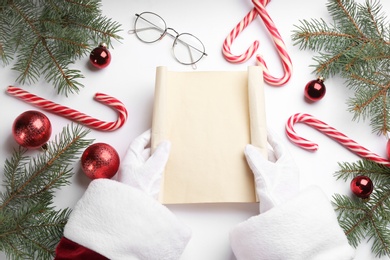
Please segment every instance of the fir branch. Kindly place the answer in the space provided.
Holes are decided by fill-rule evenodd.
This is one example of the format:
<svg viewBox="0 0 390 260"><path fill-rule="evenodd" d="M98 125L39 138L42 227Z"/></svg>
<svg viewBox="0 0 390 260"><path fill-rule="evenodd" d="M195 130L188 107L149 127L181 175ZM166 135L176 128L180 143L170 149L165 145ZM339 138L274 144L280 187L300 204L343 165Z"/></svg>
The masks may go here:
<svg viewBox="0 0 390 260"><path fill-rule="evenodd" d="M12 32L9 27L6 23L6 20L4 15L0 15L0 60L6 65L8 65L10 60L12 59L12 56L14 51L12 47L7 44L6 45L7 39L11 38ZM0 5L0 14L6 13L2 10L5 8Z"/></svg>
<svg viewBox="0 0 390 260"><path fill-rule="evenodd" d="M330 1L328 5L327 4L328 11L333 18L339 24L343 24L346 32L352 35L356 35L359 37L364 38L364 34L360 28L358 18L359 20L358 11L358 5L354 1L344 0L337 0L335 1Z"/></svg>
<svg viewBox="0 0 390 260"><path fill-rule="evenodd" d="M375 182L380 182L389 179L390 175L390 168L386 166L379 164L369 160L364 159L353 163L346 162L342 163L339 163L340 170L334 174L337 180L343 179L342 180L346 181L355 177L359 175L364 175L369 177Z"/></svg>
<svg viewBox="0 0 390 260"><path fill-rule="evenodd" d="M351 245L357 247L361 241L363 239L367 237L369 240L373 240L372 251L378 257L385 255L390 256L390 222L388 218L383 218L383 214L387 216L390 214L388 206L385 202L390 200L390 194L389 187L387 187L387 193L376 195L376 198L371 197L368 203L358 199L352 199L346 196L342 196L336 193L333 198L334 200L335 209L339 214L338 218L340 225L343 229Z"/></svg>
<svg viewBox="0 0 390 260"><path fill-rule="evenodd" d="M349 0L330 0L327 7L335 23L329 26L323 19L302 20L300 25L295 26L292 37L295 45L299 45L301 49L309 49L315 51L324 51L314 58L320 63L316 68L316 73L328 77L340 73L347 72L355 66L359 67L372 58L371 53L388 53L389 43L384 37L388 28L385 28L384 15L380 15L381 7L378 2L368 2L366 7ZM329 65L336 63L337 66L337 70L329 70L328 66L323 66L326 60ZM337 63L341 59L352 61L347 68L344 62Z"/></svg>
<svg viewBox="0 0 390 260"><path fill-rule="evenodd" d="M355 91L355 96L347 100L349 111L354 114L353 120L364 119L369 119L374 133L385 135L390 131L390 113L389 109L390 83L390 27L383 12L379 1L372 1L368 0L363 4L358 4L351 0L329 0L327 6L329 13L333 19L334 24L328 24L322 19L302 20L293 32L292 38L295 45L299 45L300 49L309 49L319 53L312 58L316 63L314 71L317 75L327 78L338 74L346 79L346 85Z"/></svg>
<svg viewBox="0 0 390 260"><path fill-rule="evenodd" d="M81 127L76 126L71 129L65 128L62 133L55 137L55 142L48 142L48 150L34 158L31 158L28 164L24 161L28 159L21 154L27 150L19 150L13 157L21 159L14 159L10 161L6 160L5 165L5 170L16 169L20 171L5 172L5 176L13 180L14 185L14 189L7 191L6 195L7 199L0 202L0 210L6 207L10 207L17 206L24 203L24 199L27 198L38 201L40 200L39 194L47 195L44 191L52 191L60 186L67 185L71 172L68 168L71 163L76 159L80 149L89 145L92 141L83 139L88 132L83 131ZM23 164L15 167L15 162L23 162ZM53 182L54 179L58 181Z"/></svg>
<svg viewBox="0 0 390 260"><path fill-rule="evenodd" d="M100 3L96 1L78 1L66 0L65 2L69 3L74 5L83 7L84 10L92 10L90 11L96 10L100 7Z"/></svg>
<svg viewBox="0 0 390 260"><path fill-rule="evenodd" d="M100 0L91 0L55 1L51 0L39 1L0 1L0 57L4 64L8 64L9 60L16 54L16 60L13 69L19 72L17 81L23 84L33 84L43 75L47 82L52 83L59 93L67 95L71 93L77 93L83 85L79 81L83 76L81 71L69 68L75 60L86 55L101 42L105 42L108 46L112 46L112 39L119 40L120 24L102 15L100 9Z"/></svg>
<svg viewBox="0 0 390 260"><path fill-rule="evenodd" d="M309 49L315 51L319 51L323 50L328 51L333 51L334 48L348 46L353 42L354 36L337 30L332 27L326 23L323 19L315 20L317 19L313 19L309 21L305 20L301 21L301 25L295 25L296 29L292 37L295 45L300 45L300 49Z"/></svg>
<svg viewBox="0 0 390 260"><path fill-rule="evenodd" d="M390 119L389 121L390 113L389 109L390 102L389 98L390 92L390 75L389 71L390 67L390 59L388 59L387 64L384 62L379 62L375 64L371 64L372 67L367 67L353 73L352 72L347 80L347 87L355 90L355 96L349 99L347 102L350 112L354 113L354 120L361 118L364 120L369 119L374 133L385 135L390 131ZM375 73L371 73L370 71L375 71Z"/></svg>
<svg viewBox="0 0 390 260"><path fill-rule="evenodd" d="M349 241L352 246L357 247L360 242L365 236L364 228L364 224L366 220L366 216L369 210L363 202L358 200L354 200L344 195L335 194L333 197L334 201L335 210L339 212L338 218L340 226L342 227Z"/></svg>
<svg viewBox="0 0 390 260"><path fill-rule="evenodd" d="M1 211L0 213L5 220L0 228L0 250L4 251L9 258L20 259L52 259L53 255L53 250L61 237L63 228L70 214L70 210L68 209L56 211L42 203L38 203L26 208L18 210L19 214L15 216L15 213L9 211Z"/></svg>
<svg viewBox="0 0 390 260"><path fill-rule="evenodd" d="M361 200L356 197L352 198L344 195L335 194L333 198L335 209L339 214L338 218L340 225L343 229L351 245L356 247L361 243L362 239L367 238L373 241L372 252L377 256L381 256L385 255L390 256L390 168L367 160L363 160L353 163L339 163L341 170L335 174L337 178L346 181L360 175L364 175L370 178L373 182L375 188L368 201Z"/></svg>
<svg viewBox="0 0 390 260"><path fill-rule="evenodd" d="M81 126L73 126L67 127L49 143L46 151L34 157L24 156L27 150L23 148L16 149L11 158L6 160L4 170L4 185L6 189L0 196L0 250L5 252L8 257L16 259L49 259L53 257L54 249L62 235L62 231L70 212L70 209L55 210L52 205L52 200L56 189L69 184L69 180L73 173L70 166L78 157L82 149L91 144L92 140L84 139L88 133Z"/></svg>

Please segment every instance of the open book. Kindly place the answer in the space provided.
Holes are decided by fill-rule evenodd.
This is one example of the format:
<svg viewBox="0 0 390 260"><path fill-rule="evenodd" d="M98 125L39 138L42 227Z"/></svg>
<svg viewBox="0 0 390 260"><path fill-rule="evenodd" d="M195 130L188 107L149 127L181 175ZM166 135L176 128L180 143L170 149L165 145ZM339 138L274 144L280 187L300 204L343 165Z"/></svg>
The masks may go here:
<svg viewBox="0 0 390 260"><path fill-rule="evenodd" d="M246 71L200 72L178 72L170 71L165 67L158 67L156 73L155 100L153 112L152 133L152 150L163 140L170 140L172 144L170 156L164 172L159 199L163 204L184 203L250 202L256 202L255 186L252 173L245 159L244 150L246 144L252 144L258 147L265 156L267 156L267 141L262 69L256 65Z"/></svg>

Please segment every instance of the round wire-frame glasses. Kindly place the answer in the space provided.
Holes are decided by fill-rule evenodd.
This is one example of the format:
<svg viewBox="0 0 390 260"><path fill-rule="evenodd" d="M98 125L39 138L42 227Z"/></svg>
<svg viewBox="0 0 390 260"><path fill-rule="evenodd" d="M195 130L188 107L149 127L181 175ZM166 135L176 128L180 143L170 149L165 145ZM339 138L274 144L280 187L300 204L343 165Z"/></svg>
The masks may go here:
<svg viewBox="0 0 390 260"><path fill-rule="evenodd" d="M179 63L186 65L191 65L196 70L196 64L202 57L207 56L203 43L195 36L189 33L179 33L174 29L167 26L163 18L156 14L151 12L143 12L140 14L135 14L137 17L134 24L134 29L129 31L130 34L135 33L138 39L146 43L153 43L159 41L166 35L171 36L174 40L172 47L172 51L175 58Z"/></svg>

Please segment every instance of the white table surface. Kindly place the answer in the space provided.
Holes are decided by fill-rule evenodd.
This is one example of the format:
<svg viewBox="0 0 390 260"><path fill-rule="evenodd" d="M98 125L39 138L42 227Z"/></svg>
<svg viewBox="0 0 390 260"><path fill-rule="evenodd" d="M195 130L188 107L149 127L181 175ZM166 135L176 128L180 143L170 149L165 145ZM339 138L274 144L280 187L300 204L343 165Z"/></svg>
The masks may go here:
<svg viewBox="0 0 390 260"><path fill-rule="evenodd" d="M168 66L170 70L191 71L192 67L182 65L176 62L171 53L171 39L167 38L157 44L144 44L133 35L129 35L126 31L133 28L134 14L144 11L152 11L163 17L168 25L180 32L190 32L202 40L206 48L207 56L198 63L198 71L226 70L230 71L245 70L247 66L255 65L255 57L242 64L231 64L224 59L221 53L223 41L230 31L253 7L250 0L217 0L211 1L167 0L163 1L153 0L110 1L102 0L103 14L122 24L121 42L114 42L111 64L103 70L97 71L91 70L86 57L76 62L73 67L81 70L85 77L81 81L85 86L79 93L69 97L59 96L51 85L42 81L30 86L14 83L17 75L9 66L0 69L0 82L4 91L0 92L0 103L2 107L0 125L0 165L4 165L5 159L10 157L12 151L17 145L12 136L11 126L15 118L24 111L35 108L6 94L5 90L8 85L19 86L33 93L106 121L116 121L116 115L114 111L93 100L95 92L102 92L118 98L125 104L129 113L128 122L120 129L113 132L103 132L92 130L88 137L112 145L122 158L130 141L151 126L155 73L156 66ZM301 19L321 18L331 21L326 8L327 0L273 0L267 8L286 44L294 66L294 70L291 80L283 87L265 86L267 125L279 134L294 157L301 173L299 182L302 188L312 184L319 185L330 198L335 193L350 194L349 184L335 179L332 174L339 169L337 162L345 161L354 162L358 157L334 141L306 125L300 123L296 127L296 131L303 136L318 143L320 148L316 153L308 152L289 142L284 133L284 126L288 117L297 112L309 113L330 124L372 151L385 156L386 141L385 137L373 134L368 122L361 122L352 121L352 114L347 111L346 101L353 93L345 87L344 80L337 77L326 79L327 93L323 100L312 104L305 102L303 95L304 86L309 81L317 77L311 73L314 53L307 51L300 51L298 46L293 46L291 38L293 28ZM203 259L218 260L235 259L229 245L228 236L229 230L237 224L258 213L258 204L201 204L168 206L177 216L191 227L193 236L184 253L182 259ZM232 50L235 54L241 54L256 38L261 43L258 53L264 56L270 70L276 76L281 76L283 72L277 54L261 20L257 19L235 41ZM79 161L74 166L75 174L70 185L58 191L54 203L59 207L72 207L82 195L90 181L81 171ZM52 123L53 136L71 121L45 111ZM356 260L374 259L370 251L371 243L363 242L357 249ZM390 16L390 1L381 1L385 11ZM3 167L1 167L0 181L3 181ZM5 257L0 253L0 260Z"/></svg>

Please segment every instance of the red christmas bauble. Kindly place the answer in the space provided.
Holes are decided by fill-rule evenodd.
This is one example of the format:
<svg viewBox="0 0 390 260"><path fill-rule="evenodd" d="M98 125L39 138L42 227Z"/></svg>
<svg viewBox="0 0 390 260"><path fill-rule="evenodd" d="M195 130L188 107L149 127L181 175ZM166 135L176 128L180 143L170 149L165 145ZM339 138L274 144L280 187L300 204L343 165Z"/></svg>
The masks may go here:
<svg viewBox="0 0 390 260"><path fill-rule="evenodd" d="M358 197L363 199L367 199L369 197L373 190L373 184L370 178L366 176L356 176L351 182L350 187L352 192Z"/></svg>
<svg viewBox="0 0 390 260"><path fill-rule="evenodd" d="M326 92L326 88L323 82L324 82L324 78L320 77L318 79L310 81L306 84L304 93L306 98L310 101L318 101L323 98Z"/></svg>
<svg viewBox="0 0 390 260"><path fill-rule="evenodd" d="M38 111L30 110L32 111L27 111L21 114L14 120L12 128L12 133L14 138L18 144L24 147L33 149L43 147L50 138L52 131L52 127L49 119L42 113Z"/></svg>
<svg viewBox="0 0 390 260"><path fill-rule="evenodd" d="M97 143L88 147L83 153L81 157L81 166L84 173L91 179L106 178L110 179L115 175L118 170L120 162L119 156L116 150L111 146L105 143Z"/></svg>
<svg viewBox="0 0 390 260"><path fill-rule="evenodd" d="M100 69L107 67L110 64L111 60L111 56L110 52L107 48L107 46L103 43L99 45L99 46L92 50L92 51L90 54L90 61L93 66Z"/></svg>

